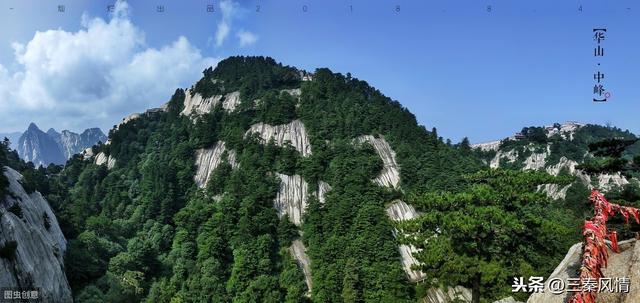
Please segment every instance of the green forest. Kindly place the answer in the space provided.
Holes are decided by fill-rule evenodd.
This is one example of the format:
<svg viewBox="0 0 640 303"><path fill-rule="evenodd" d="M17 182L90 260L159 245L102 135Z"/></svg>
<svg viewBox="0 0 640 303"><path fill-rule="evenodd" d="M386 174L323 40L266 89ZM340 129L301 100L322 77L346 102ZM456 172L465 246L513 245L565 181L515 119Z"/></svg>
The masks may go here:
<svg viewBox="0 0 640 303"><path fill-rule="evenodd" d="M312 81L301 81L299 70L266 57L231 57L204 71L203 77L188 90L176 89L165 111L148 112L109 131L110 144L99 144L92 148L118 160L112 170L76 155L63 166L40 168L21 162L5 141L0 150L0 166L11 166L23 174L25 190L42 192L54 209L68 243L64 266L76 302L145 302L154 303L213 302L417 302L430 287L464 285L479 293L479 302L491 302L509 295L512 276L548 275L562 259L568 247L579 241L579 227L588 209L586 187L574 182L563 201L552 201L535 186L550 183L567 185L575 181L569 176L552 177L545 173L521 173L518 166L492 171L482 162L495 154L472 151L467 138L456 144L439 136L436 128L426 130L406 108L361 80L323 68L315 70ZM313 191L320 180L332 185L323 204L311 195L302 227L296 226L286 218L279 219L273 203L280 185L275 173L303 176ZM631 133L590 125L578 131L571 145L556 137L542 139L533 132L524 141L505 141L500 148L520 148L530 143L552 144L553 162L564 156L581 161L587 145L609 136L635 138ZM437 245L427 246L419 257L429 278L421 283L409 283L401 265L398 245L412 240L393 237L394 228L419 232L442 227L444 231L438 238ZM245 134L254 123L285 124L297 119L304 123L314 152L305 158L291 146L279 146ZM400 189L384 188L372 182L384 165L370 144L354 144L354 139L362 135L384 136L395 152L401 170ZM236 153L237 168L226 162L213 171L205 188L201 189L194 183L196 150L214 146L219 140ZM226 111L219 105L194 120L182 114L186 93L209 97L239 91L242 102L235 111ZM424 214L422 219L399 226L387 217L385 208L396 198L408 202ZM309 295L302 270L287 248L297 239L303 240L310 258L313 285ZM602 155L600 160L623 159L630 176L636 176L638 144L624 146L622 153ZM640 204L640 189L631 186L611 193L612 198ZM0 173L0 196L5 196L7 180ZM282 90L301 88L299 100ZM424 232L419 239L422 243L432 235ZM484 239L492 245L478 245L478 239ZM493 231L483 219L495 223Z"/></svg>

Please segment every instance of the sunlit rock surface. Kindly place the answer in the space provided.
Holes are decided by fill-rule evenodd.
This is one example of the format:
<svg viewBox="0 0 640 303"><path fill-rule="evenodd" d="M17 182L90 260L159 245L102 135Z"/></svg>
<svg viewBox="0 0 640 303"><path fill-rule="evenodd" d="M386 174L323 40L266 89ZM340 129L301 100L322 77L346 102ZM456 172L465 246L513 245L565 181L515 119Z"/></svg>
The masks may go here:
<svg viewBox="0 0 640 303"><path fill-rule="evenodd" d="M95 156L94 163L97 165L106 165L108 169L112 169L115 165L116 163L116 159L109 155L108 157L104 152L100 152Z"/></svg>
<svg viewBox="0 0 640 303"><path fill-rule="evenodd" d="M277 173L277 177L281 180L280 188L275 199L274 204L280 218L282 218L286 213L289 217L290 221L296 225L301 225L304 213L308 204L308 183L299 175L295 175L291 176Z"/></svg>
<svg viewBox="0 0 640 303"><path fill-rule="evenodd" d="M19 182L23 177L13 169L5 167L4 173L10 181L9 190L11 194L1 198L0 203L0 246L4 246L9 241L17 241L17 248L12 260L0 258L0 287L15 288L21 288L27 290L39 289L42 302L72 302L71 291L64 272L63 258L66 247L66 242L53 211L46 200L37 192L27 194ZM22 211L22 219L7 209L17 204Z"/></svg>
<svg viewBox="0 0 640 303"><path fill-rule="evenodd" d="M319 181L318 184L318 191L317 196L318 200L322 203L325 203L326 195L332 188L331 187L329 184L323 181Z"/></svg>
<svg viewBox="0 0 640 303"><path fill-rule="evenodd" d="M223 109L227 111L233 111L241 103L240 96L240 92L232 92L225 95L215 95L208 98L204 98L198 93L191 95L191 90L187 89L185 93L184 107L181 114L187 116L192 114L199 115L210 113L211 111L216 105L221 104Z"/></svg>
<svg viewBox="0 0 640 303"><path fill-rule="evenodd" d="M402 262L402 266L410 281L414 282L422 280L425 278L425 274L421 271L412 269L411 266L419 264L418 260L412 255L418 251L414 246L402 244L399 248ZM414 208L403 201L397 200L387 207L386 211L389 218L394 221L403 221L415 218L420 214ZM396 235L398 231L394 229L394 235Z"/></svg>
<svg viewBox="0 0 640 303"><path fill-rule="evenodd" d="M203 188L206 186L212 172L225 160L235 169L238 165L236 161L236 154L234 150L228 150L223 141L218 141L213 147L206 149L200 149L196 151L196 162L197 170L194 179L198 187ZM222 158L226 150L226 159Z"/></svg>
<svg viewBox="0 0 640 303"><path fill-rule="evenodd" d="M541 170L545 168L547 155L548 156L550 153L550 145L547 145L545 152L537 153L533 151L532 150L532 154L528 156L525 160L524 165L524 170Z"/></svg>
<svg viewBox="0 0 640 303"><path fill-rule="evenodd" d="M483 151L498 151L499 148L501 143L501 140L496 140L498 141L493 141L482 143L474 144L470 146L475 149L479 149Z"/></svg>
<svg viewBox="0 0 640 303"><path fill-rule="evenodd" d="M310 296L312 287L311 269L310 266L311 261L306 253L306 248L300 239L298 239L293 241L289 249L292 255L301 267L304 275L306 284L308 289L307 296Z"/></svg>
<svg viewBox="0 0 640 303"><path fill-rule="evenodd" d="M276 145L283 146L288 142L305 157L311 155L311 146L304 124L299 120L295 120L287 124L275 125L275 126L263 123L253 124L246 134L257 133L262 140L266 143L273 139Z"/></svg>
<svg viewBox="0 0 640 303"><path fill-rule="evenodd" d="M500 165L500 160L505 159L508 163L512 163L516 161L517 157L517 152L514 150L509 150L508 152L504 152L500 150L499 150L489 164L491 168L498 168Z"/></svg>
<svg viewBox="0 0 640 303"><path fill-rule="evenodd" d="M465 302L471 302L472 297L471 290L468 289L461 286L454 287L450 287L445 290L442 288L432 288L428 290L426 296L420 301L423 303L442 303Z"/></svg>
<svg viewBox="0 0 640 303"><path fill-rule="evenodd" d="M358 143L367 143L372 145L383 162L383 169L375 180L379 185L398 189L400 181L400 171L399 166L396 160L396 154L384 138L385 137L376 138L370 135L364 135L357 138Z"/></svg>
<svg viewBox="0 0 640 303"><path fill-rule="evenodd" d="M597 303L635 303L640 302L640 287L636 284L640 279L640 246L636 245L637 241L634 239L619 242L621 253L615 253L609 249L609 253L608 266L602 270L605 278L617 278L626 277L630 279L630 293L619 293L599 292L597 299ZM570 278L577 278L577 271L580 265L580 258L582 251L582 242L572 246L565 257L550 276L545 278L547 290L549 280L558 278L566 282ZM536 293L530 296L526 303L565 303L571 294L565 292L558 294L554 294L548 291L544 293Z"/></svg>

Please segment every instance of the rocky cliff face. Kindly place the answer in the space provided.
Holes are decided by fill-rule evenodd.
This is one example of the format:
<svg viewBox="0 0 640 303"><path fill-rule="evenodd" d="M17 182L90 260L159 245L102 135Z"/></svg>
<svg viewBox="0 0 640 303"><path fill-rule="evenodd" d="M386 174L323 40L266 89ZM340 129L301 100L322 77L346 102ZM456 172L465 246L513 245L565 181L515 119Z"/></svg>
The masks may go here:
<svg viewBox="0 0 640 303"><path fill-rule="evenodd" d="M70 158L74 155L80 153L85 149L99 142L106 142L107 139L103 132L98 128L90 128L79 134L64 129L61 133L57 133L54 129L50 129L47 133L56 141L63 153L66 159Z"/></svg>
<svg viewBox="0 0 640 303"><path fill-rule="evenodd" d="M261 139L265 142L267 142L274 138L275 145L282 146L289 143L305 157L311 155L311 146L304 124L299 120L295 120L287 124L277 125L273 126L268 124L263 123L253 124L246 134L247 135L254 133L258 134Z"/></svg>
<svg viewBox="0 0 640 303"><path fill-rule="evenodd" d="M379 185L398 189L400 181L400 173L399 166L396 160L396 155L384 137L376 138L370 135L365 135L357 138L358 143L367 143L372 145L383 162L383 169L375 180Z"/></svg>
<svg viewBox="0 0 640 303"><path fill-rule="evenodd" d="M51 163L58 164L63 164L72 156L81 152L87 148L92 146L100 141L104 143L107 139L100 129L96 128L90 128L79 134L66 130L59 133L54 129L50 129L45 133L40 130L34 123L31 123L28 129L23 133L18 142L17 149L18 153L23 160L32 162L37 166L46 166Z"/></svg>
<svg viewBox="0 0 640 303"><path fill-rule="evenodd" d="M634 281L640 280L640 247L634 239L619 242L621 253L616 253L608 249L609 256L608 265L603 271L604 278L612 278L612 282L617 278L625 277L630 279L630 290L628 293L614 292L599 292L597 299L597 303L630 303L640 302L640 288L634 286ZM549 277L546 277L545 281L548 288L548 282L552 279L560 279L566 283L568 278L577 279L577 271L580 265L580 256L582 252L582 242L572 246L563 260ZM562 303L566 302L571 293L563 292L555 294L548 291L544 293L533 293L526 303Z"/></svg>
<svg viewBox="0 0 640 303"><path fill-rule="evenodd" d="M291 245L289 249L291 254L298 263L302 269L303 273L305 277L305 282L307 286L308 291L307 292L307 296L310 296L312 288L311 268L310 267L311 262L306 252L306 248L301 240L294 240Z"/></svg>
<svg viewBox="0 0 640 303"><path fill-rule="evenodd" d="M606 138L608 131L612 137L615 131L603 127L587 126L573 122L568 122L561 125L547 126L545 130L547 138L554 138L546 143L536 143L528 141L512 143L502 147L502 141L495 141L473 145L476 150L491 156L483 160L492 168L504 167L517 168L525 170L543 170L553 175L559 175L563 170L574 176L587 187L591 189L595 187L604 192L627 184L631 181L618 173L606 174L591 176L576 168L580 162L593 157L588 151L588 146L587 142ZM553 199L564 199L569 186L561 187L554 185L546 185L541 187ZM573 161L562 153L572 154ZM512 137L505 140L523 140ZM578 140L574 138L581 136ZM591 128L596 130L587 130Z"/></svg>
<svg viewBox="0 0 640 303"><path fill-rule="evenodd" d="M235 150L228 150L225 145L225 142L219 140L214 147L207 149L200 149L196 151L196 161L197 171L194 179L199 188L205 187L209 179L211 173L226 159L233 168L237 167ZM226 151L226 158L223 157Z"/></svg>
<svg viewBox="0 0 640 303"><path fill-rule="evenodd" d="M412 255L418 251L415 247L402 244L398 247L401 255L403 268L410 281L415 282L423 280L425 278L425 274L421 271L412 269L412 266L419 265L418 260ZM415 208L400 200L396 200L386 209L387 215L392 221L401 221L413 219L419 215ZM395 229L394 235L399 232Z"/></svg>
<svg viewBox="0 0 640 303"><path fill-rule="evenodd" d="M110 155L108 157L104 152L100 152L95 156L94 163L97 165L106 165L108 169L112 169L115 165L116 163L116 159Z"/></svg>
<svg viewBox="0 0 640 303"><path fill-rule="evenodd" d="M17 148L17 151L19 155L23 160L32 162L37 166L48 166L50 163L59 164L65 163L66 159L60 147L55 140L48 134L42 131L32 122L25 133L20 137Z"/></svg>
<svg viewBox="0 0 640 303"><path fill-rule="evenodd" d="M198 93L191 95L191 90L186 90L185 93L184 107L181 114L186 116L194 114L196 116L211 112L212 109L217 105L221 103L223 108L228 111L233 111L241 103L240 92L234 92L224 95L215 95L208 98L204 98Z"/></svg>
<svg viewBox="0 0 640 303"><path fill-rule="evenodd" d="M447 289L439 288L433 288L429 289L425 297L420 301L423 303L438 303L461 302L471 302L472 295L470 290L466 288L459 286L451 287Z"/></svg>
<svg viewBox="0 0 640 303"><path fill-rule="evenodd" d="M58 224L56 217L45 199L37 192L29 194L25 192L20 183L22 176L13 169L4 167L4 173L10 181L9 189L10 194L0 200L0 246L5 247L14 241L17 245L15 251L6 256L0 257L0 286L25 290L39 289L39 295L44 302L72 302L71 291L64 272L63 256L66 249L66 241Z"/></svg>
<svg viewBox="0 0 640 303"><path fill-rule="evenodd" d="M286 213L289 217L290 221L296 225L301 225L304 213L308 204L308 183L299 175L295 175L291 176L282 174L276 174L281 181L281 183L279 191L274 202L274 206L278 212L278 216L283 217Z"/></svg>

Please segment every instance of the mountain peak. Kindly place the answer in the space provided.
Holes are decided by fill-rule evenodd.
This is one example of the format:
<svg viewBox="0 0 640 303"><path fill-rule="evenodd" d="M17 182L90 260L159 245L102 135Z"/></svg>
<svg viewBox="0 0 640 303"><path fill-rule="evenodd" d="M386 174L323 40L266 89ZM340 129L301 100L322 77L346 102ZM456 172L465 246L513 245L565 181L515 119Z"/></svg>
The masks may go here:
<svg viewBox="0 0 640 303"><path fill-rule="evenodd" d="M46 133L51 136L56 136L60 134L54 129L54 128L50 128Z"/></svg>
<svg viewBox="0 0 640 303"><path fill-rule="evenodd" d="M27 130L30 131L40 131L39 127L33 122L32 121L29 125Z"/></svg>
<svg viewBox="0 0 640 303"><path fill-rule="evenodd" d="M103 136L104 134L100 128L96 127L92 128L89 128L85 130L84 129L83 135L92 134L102 135Z"/></svg>

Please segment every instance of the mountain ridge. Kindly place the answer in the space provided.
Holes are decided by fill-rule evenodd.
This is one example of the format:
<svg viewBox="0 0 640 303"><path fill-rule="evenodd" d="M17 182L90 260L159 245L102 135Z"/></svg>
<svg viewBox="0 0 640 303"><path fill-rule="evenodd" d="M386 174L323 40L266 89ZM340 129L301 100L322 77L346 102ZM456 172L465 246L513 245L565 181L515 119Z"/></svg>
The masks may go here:
<svg viewBox="0 0 640 303"><path fill-rule="evenodd" d="M35 166L46 166L52 163L59 165L63 164L75 154L81 153L85 149L99 142L105 142L107 138L99 128L90 128L85 130L80 134L65 130L59 133L54 128L50 128L45 134L35 123L31 122L26 130L19 138L15 148L22 159L29 162L33 162Z"/></svg>
<svg viewBox="0 0 640 303"><path fill-rule="evenodd" d="M60 217L59 222L69 242L66 260L67 276L77 302L409 302L419 301L444 303L453 300L458 291L469 298L468 288L454 285L448 292L424 279L412 247L398 244L394 222L424 214L405 202L412 195L435 190L458 190L464 175L488 167L499 151L477 151L464 140L458 144L445 143L434 128L427 131L405 107L358 79L322 68L309 74L266 57L231 57L204 71L201 79L188 89L177 89L169 101L159 108L128 116L110 131L108 141L70 159L63 171L53 176L50 196ZM546 151L546 142L537 144L528 153L528 142L513 141L499 147L522 150L512 163L498 156L497 164L523 169L529 156ZM544 164L561 163L557 153L581 157L584 146L566 151L562 144L550 148ZM526 274L535 273L542 263L560 262L544 254L539 263L525 264ZM504 291L488 294L490 300L512 295L506 284ZM535 127L525 140L542 140ZM567 138L549 136L563 143ZM574 139L584 139L580 133Z"/></svg>

